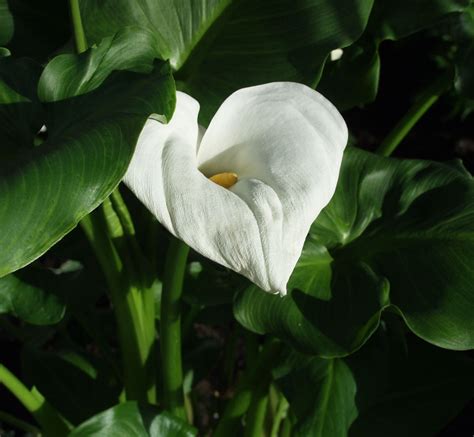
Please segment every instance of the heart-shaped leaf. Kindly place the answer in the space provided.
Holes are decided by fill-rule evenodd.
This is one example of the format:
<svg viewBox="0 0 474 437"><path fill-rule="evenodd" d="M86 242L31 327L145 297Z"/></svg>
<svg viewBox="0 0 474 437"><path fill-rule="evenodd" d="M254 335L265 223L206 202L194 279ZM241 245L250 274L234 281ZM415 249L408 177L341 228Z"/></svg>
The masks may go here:
<svg viewBox="0 0 474 437"><path fill-rule="evenodd" d="M302 355L293 351L289 353L276 380L277 385L282 389L297 419L294 429L295 436L334 437L374 437L383 436L431 437L441 430L463 407L473 396L474 362L461 354L441 350L415 338L409 338L405 344L403 338L397 338L391 330L380 329L365 347L347 359L324 359Z"/></svg>
<svg viewBox="0 0 474 437"><path fill-rule="evenodd" d="M311 84L316 83L327 55L333 49L349 45L358 38L364 29L374 0L340 0L329 2L325 0L275 0L271 2L259 2L219 0L208 0L196 2L182 2L178 0L142 0L135 2L124 0L106 0L99 3L94 0L82 0L81 11L88 40L92 43L126 25L141 25L151 29L157 37L156 49L164 59L169 58L173 68L179 71L177 78L181 80L183 88L201 103L200 117L204 123L208 122L219 105L230 93L242 87L280 80L302 81Z"/></svg>
<svg viewBox="0 0 474 437"><path fill-rule="evenodd" d="M151 437L192 437L196 435L195 429L182 420L166 412L159 412L155 407L139 405L135 402L127 402L118 405L104 412L99 414L88 420L70 433L69 437L100 437L105 435L110 436Z"/></svg>
<svg viewBox="0 0 474 437"><path fill-rule="evenodd" d="M346 150L336 194L313 225L301 258L289 283L290 294L283 298L267 294L253 287L238 295L234 305L234 313L243 326L260 333L273 333L287 340L300 349L326 357L344 356L354 351L366 341L378 326L381 311L390 305L401 313L412 331L427 341L446 348L463 350L474 348L474 295L471 290L474 279L474 185L472 177L457 163L450 164L385 158L353 148Z"/></svg>
<svg viewBox="0 0 474 437"><path fill-rule="evenodd" d="M148 49L149 34L125 29L115 37L107 38L97 47L81 55L60 55L46 66L37 85L32 72L38 70L28 62L0 57L0 138L2 145L0 164L0 277L22 267L38 257L74 227L82 217L99 205L119 183L129 164L137 138L148 116L153 113L171 117L175 101L174 83L168 65L157 61L153 64L153 53ZM48 139L36 146L35 135L43 124L47 125ZM41 99L48 103L41 103L36 94L36 85Z"/></svg>

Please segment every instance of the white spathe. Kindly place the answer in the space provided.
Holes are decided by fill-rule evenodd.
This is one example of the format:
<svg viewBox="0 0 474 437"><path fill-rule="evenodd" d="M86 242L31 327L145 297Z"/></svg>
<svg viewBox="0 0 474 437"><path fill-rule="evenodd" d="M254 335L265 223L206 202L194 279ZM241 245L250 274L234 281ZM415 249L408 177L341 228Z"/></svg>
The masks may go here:
<svg viewBox="0 0 474 437"><path fill-rule="evenodd" d="M132 160L124 181L144 204L170 232L202 255L245 276L264 290L285 295L288 280L301 253L306 236L312 223L331 198L335 190L344 149L347 142L347 127L342 117L333 105L319 93L301 84L282 82L241 89L228 97L217 112L206 131L198 125L199 103L183 92L178 92L175 114L167 125L149 118L140 136ZM207 178L222 172L235 172L238 176L238 182L227 190Z"/></svg>

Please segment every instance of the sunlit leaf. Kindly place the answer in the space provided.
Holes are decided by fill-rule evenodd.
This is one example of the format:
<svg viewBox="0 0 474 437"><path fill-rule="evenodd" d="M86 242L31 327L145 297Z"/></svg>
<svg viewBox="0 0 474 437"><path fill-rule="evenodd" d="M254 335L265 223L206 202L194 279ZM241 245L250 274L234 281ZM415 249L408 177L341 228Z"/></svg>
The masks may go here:
<svg viewBox="0 0 474 437"><path fill-rule="evenodd" d="M169 58L173 68L178 71L177 77L181 82L181 86L201 103L201 120L206 124L225 97L237 89L247 86L281 80L301 81L311 84L317 83L324 61L331 50L351 44L358 38L364 29L374 0L311 0L259 2L216 0L189 2L162 0L142 0L135 2L124 0L107 0L99 3L93 0L82 0L81 9L88 40L92 43L126 25L140 25L151 29L157 37L156 49L164 59Z"/></svg>
<svg viewBox="0 0 474 437"><path fill-rule="evenodd" d="M100 437L106 435L114 436L145 437L192 437L196 435L196 431L184 421L166 412L159 412L155 407L147 406L140 406L135 402L128 402L116 406L104 412L99 414L88 420L70 433L69 437Z"/></svg>
<svg viewBox="0 0 474 437"><path fill-rule="evenodd" d="M474 310L472 287L474 280L474 184L472 178L461 165L383 158L351 147L346 152L336 193L313 225L302 256L289 283L289 289L294 288L288 296L282 298L266 294L254 287L238 295L234 308L237 319L246 327L257 332L277 334L302 350L326 357L342 356L352 352L362 345L377 327L382 309L392 306L401 313L412 331L427 341L445 348L460 350L474 348L474 321L471 315Z"/></svg>
<svg viewBox="0 0 474 437"><path fill-rule="evenodd" d="M167 64L156 60L153 65L153 55L147 48L133 48L134 41L141 44L148 39L137 31L123 39L124 32L105 41L98 47L78 56L62 55L52 60L44 69L38 84L35 79L37 69L29 62L8 58L0 58L0 131L2 147L0 154L0 225L2 232L0 239L0 276L18 269L38 257L74 227L79 220L102 202L121 180L131 158L137 138L148 116L155 113L171 117L175 102L174 83ZM39 145L36 135L43 124L47 127L47 140ZM41 103L36 95L37 85L40 98L49 103ZM115 69L134 70L116 72L110 73ZM132 47L136 54L131 56Z"/></svg>

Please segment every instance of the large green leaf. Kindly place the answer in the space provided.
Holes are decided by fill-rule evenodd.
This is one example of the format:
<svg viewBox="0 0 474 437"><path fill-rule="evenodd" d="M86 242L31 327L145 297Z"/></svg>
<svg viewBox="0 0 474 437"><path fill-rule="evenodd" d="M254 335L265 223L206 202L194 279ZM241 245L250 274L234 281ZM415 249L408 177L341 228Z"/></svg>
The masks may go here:
<svg viewBox="0 0 474 437"><path fill-rule="evenodd" d="M158 412L158 410L150 406L140 406L135 402L128 402L116 406L91 418L70 433L68 437L97 437L106 436L141 437L191 437L196 435L195 429L182 420L166 412Z"/></svg>
<svg viewBox="0 0 474 437"><path fill-rule="evenodd" d="M294 432L297 437L311 436L316 437L346 437L348 429L357 416L357 411L355 400L357 387L354 377L346 363L340 359L326 360L319 358L310 358L296 354L292 357L296 365L289 374L277 381L297 418L297 422Z"/></svg>
<svg viewBox="0 0 474 437"><path fill-rule="evenodd" d="M0 0L0 46L5 45L11 38L13 34L13 18L11 14L9 9L7 0Z"/></svg>
<svg viewBox="0 0 474 437"><path fill-rule="evenodd" d="M388 340L380 333L365 347L346 361L357 383L357 391L356 402L359 413L349 432L349 437L374 437L382 435L389 437L403 436L412 437L432 437L445 427L463 408L474 396L474 362L461 353L445 351L410 337L406 343L397 345L396 337Z"/></svg>
<svg viewBox="0 0 474 437"><path fill-rule="evenodd" d="M74 227L82 217L95 208L117 185L125 172L132 155L137 138L148 116L153 113L171 117L175 101L174 84L168 65L157 61L153 64L153 54L146 45L153 37L141 32L131 32L127 29L116 36L104 40L99 46L81 55L62 55L54 59L46 66L37 85L32 74L35 70L29 62L0 57L0 190L0 277L19 268L38 257ZM48 131L47 141L35 147L35 136L43 123ZM36 95L36 85L40 97L45 103L41 103Z"/></svg>
<svg viewBox="0 0 474 437"><path fill-rule="evenodd" d="M328 360L291 353L284 365L287 371L277 377L277 383L285 395L296 418L295 432L296 436L367 437L389 436L431 437L441 430L463 407L474 396L474 362L459 353L445 351L413 338L403 345L403 339L381 329L367 345L349 358Z"/></svg>
<svg viewBox="0 0 474 437"><path fill-rule="evenodd" d="M374 101L377 95L378 91L380 72L380 57L378 51L378 46L373 39L369 38L357 42L346 49L344 49L342 57L338 60L326 62L323 74L317 89L326 96L336 105L339 110L343 110Z"/></svg>
<svg viewBox="0 0 474 437"><path fill-rule="evenodd" d="M398 39L411 34L419 30L436 24L448 14L463 12L470 4L472 0L418 0L414 2L410 0L375 0L374 6L368 25L367 32L369 32L380 40L387 39Z"/></svg>
<svg viewBox="0 0 474 437"><path fill-rule="evenodd" d="M377 327L382 310L390 305L401 313L412 331L426 340L442 347L460 350L474 348L474 297L472 285L474 281L474 182L459 163L448 164L420 161L385 158L350 147L346 152L335 196L313 225L301 258L289 283L290 294L282 298L265 293L254 287L238 295L234 307L235 316L246 327L256 332L276 334L302 350L326 357L344 356L360 347Z"/></svg>
<svg viewBox="0 0 474 437"><path fill-rule="evenodd" d="M75 285L80 264L68 260L65 271L61 272L35 266L26 268L1 278L0 279L0 314L7 313L19 318L29 323L37 325L46 325L58 323L65 315L67 297L66 293Z"/></svg>
<svg viewBox="0 0 474 437"><path fill-rule="evenodd" d="M173 68L180 71L177 77L184 82L182 87L201 102L201 120L208 121L219 104L232 92L241 87L280 80L289 80L316 83L327 55L333 49L349 45L358 38L364 29L374 0L275 0L270 3L262 2L219 0L210 0L195 2L185 2L181 0L143 0L132 2L125 0L107 0L100 2L93 0L83 0L80 5L88 40L92 43L126 25L140 25L150 28L158 37L157 50L163 58L169 58Z"/></svg>
<svg viewBox="0 0 474 437"><path fill-rule="evenodd" d="M346 109L372 102L377 96L380 71L379 44L386 39L397 40L426 28L433 26L452 15L463 12L470 5L470 0L418 0L414 2L410 0L375 0L368 24L361 39L344 51L341 59L334 62L327 62L318 89L325 95L340 109ZM431 55L428 50L427 55Z"/></svg>

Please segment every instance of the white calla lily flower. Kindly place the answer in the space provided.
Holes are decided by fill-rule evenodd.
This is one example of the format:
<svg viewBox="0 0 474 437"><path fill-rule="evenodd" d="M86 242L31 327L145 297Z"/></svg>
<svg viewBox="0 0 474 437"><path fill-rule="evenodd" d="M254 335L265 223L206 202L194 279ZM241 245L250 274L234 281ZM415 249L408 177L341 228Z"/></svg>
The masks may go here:
<svg viewBox="0 0 474 437"><path fill-rule="evenodd" d="M308 87L297 83L281 82L241 89L227 98L215 115L206 131L198 125L199 103L191 97L181 92L177 92L177 103L174 115L168 125L149 118L140 136L134 155L124 181L143 203L172 234L206 257L245 276L264 290L285 295L287 283L299 257L310 226L334 194L344 149L347 142L347 127L342 117L333 105L319 93Z"/></svg>

